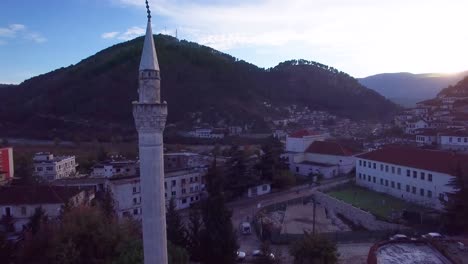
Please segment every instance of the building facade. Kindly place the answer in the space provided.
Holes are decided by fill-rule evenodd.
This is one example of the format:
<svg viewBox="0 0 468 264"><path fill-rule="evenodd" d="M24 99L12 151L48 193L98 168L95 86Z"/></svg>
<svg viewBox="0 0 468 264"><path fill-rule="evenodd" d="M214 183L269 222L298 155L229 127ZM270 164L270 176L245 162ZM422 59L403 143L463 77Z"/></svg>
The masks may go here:
<svg viewBox="0 0 468 264"><path fill-rule="evenodd" d="M2 217L11 217L12 222L15 232L20 232L28 223L30 218L34 213L37 208L41 208L49 218L53 219L60 215L66 202L70 206L89 205L94 196L94 191L90 189L74 187L44 186L12 186L8 187L0 187L0 213Z"/></svg>
<svg viewBox="0 0 468 264"><path fill-rule="evenodd" d="M58 179L67 178L76 175L76 168L78 165L75 160L75 156L54 156L53 154L46 152L35 153L35 156L33 157L34 169L34 176L38 177L44 181L50 182Z"/></svg>
<svg viewBox="0 0 468 264"><path fill-rule="evenodd" d="M375 191L385 193L401 199L419 204L423 206L440 210L444 207L440 200L447 200L447 193L451 193L455 190L448 185L457 173L457 166L468 163L468 156L449 152L433 150L426 150L407 147L386 147L381 149L357 156L356 167L356 183L361 186L368 188Z"/></svg>
<svg viewBox="0 0 468 264"><path fill-rule="evenodd" d="M4 185L8 183L13 180L14 174L13 152L13 150L10 146L5 148L0 148L0 185Z"/></svg>
<svg viewBox="0 0 468 264"><path fill-rule="evenodd" d="M137 161L129 160L122 161L113 161L103 162L93 166L92 171L90 175L92 177L100 177L109 178L117 175L128 176L136 175L139 171L139 164Z"/></svg>

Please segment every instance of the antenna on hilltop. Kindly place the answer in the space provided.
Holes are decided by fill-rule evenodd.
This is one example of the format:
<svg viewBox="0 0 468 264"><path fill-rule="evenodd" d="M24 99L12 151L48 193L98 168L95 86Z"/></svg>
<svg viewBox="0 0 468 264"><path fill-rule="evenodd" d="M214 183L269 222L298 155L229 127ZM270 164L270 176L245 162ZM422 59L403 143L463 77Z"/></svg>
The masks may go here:
<svg viewBox="0 0 468 264"><path fill-rule="evenodd" d="M144 1L146 2L146 6L148 17L147 15L148 19L148 22L152 21L151 20L151 11L149 5L148 0Z"/></svg>

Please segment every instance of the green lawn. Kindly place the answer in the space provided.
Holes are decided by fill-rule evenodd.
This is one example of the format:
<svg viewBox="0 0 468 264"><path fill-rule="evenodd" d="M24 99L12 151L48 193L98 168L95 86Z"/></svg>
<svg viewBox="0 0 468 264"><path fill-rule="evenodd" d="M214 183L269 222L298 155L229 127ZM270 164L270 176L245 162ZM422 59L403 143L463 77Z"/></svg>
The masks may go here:
<svg viewBox="0 0 468 264"><path fill-rule="evenodd" d="M341 186L339 190L333 190L327 193L338 199L370 212L375 215L385 218L390 218L392 212L398 212L406 209L414 211L422 211L424 208L415 204L407 202L389 195L372 191L365 188L353 185Z"/></svg>

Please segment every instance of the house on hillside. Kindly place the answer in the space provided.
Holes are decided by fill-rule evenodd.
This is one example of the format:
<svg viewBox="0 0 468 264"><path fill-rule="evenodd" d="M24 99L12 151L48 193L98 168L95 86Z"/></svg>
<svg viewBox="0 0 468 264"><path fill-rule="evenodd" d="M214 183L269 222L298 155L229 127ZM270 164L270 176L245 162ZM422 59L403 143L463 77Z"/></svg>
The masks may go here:
<svg viewBox="0 0 468 264"><path fill-rule="evenodd" d="M77 171L75 170L78 165L75 160L75 156L55 156L51 153L47 152L42 152L34 154L36 155L33 158L34 171L33 172L35 176L41 179L46 182L50 182L59 179L75 176Z"/></svg>

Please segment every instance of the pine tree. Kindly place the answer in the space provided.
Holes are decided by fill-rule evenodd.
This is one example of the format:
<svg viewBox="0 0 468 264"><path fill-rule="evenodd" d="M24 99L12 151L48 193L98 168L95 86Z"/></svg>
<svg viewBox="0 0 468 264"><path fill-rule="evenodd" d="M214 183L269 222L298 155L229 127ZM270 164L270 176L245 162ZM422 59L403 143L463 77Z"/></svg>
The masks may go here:
<svg viewBox="0 0 468 264"><path fill-rule="evenodd" d="M184 225L182 224L182 220L179 214L176 209L175 201L172 197L167 208L166 216L167 238L170 241L176 246L184 248L187 248L187 244L186 233Z"/></svg>
<svg viewBox="0 0 468 264"><path fill-rule="evenodd" d="M445 227L449 233L464 233L468 232L468 223L466 219L468 219L468 176L466 172L462 168L460 163L457 167L456 177L453 177L449 185L455 189L455 192L451 193L447 193L447 200L442 200L442 202L445 206L444 219L445 217Z"/></svg>
<svg viewBox="0 0 468 264"><path fill-rule="evenodd" d="M207 186L209 197L204 200L202 206L202 215L204 226L204 228L201 234L201 250L203 263L208 264L216 264L220 263L227 264L232 264L236 262L237 253L238 247L236 235L231 220L231 211L226 208L222 185L222 175L220 171L216 166L216 162L214 162L206 177L207 181Z"/></svg>
<svg viewBox="0 0 468 264"><path fill-rule="evenodd" d="M201 235L203 224L201 217L200 211L197 209L191 208L189 214L189 222L187 228L188 251L189 251L192 260L197 262L201 260L202 256L201 251Z"/></svg>

